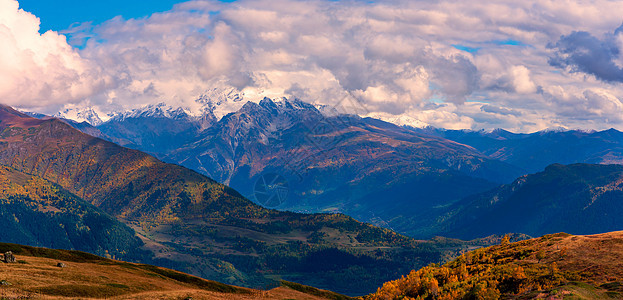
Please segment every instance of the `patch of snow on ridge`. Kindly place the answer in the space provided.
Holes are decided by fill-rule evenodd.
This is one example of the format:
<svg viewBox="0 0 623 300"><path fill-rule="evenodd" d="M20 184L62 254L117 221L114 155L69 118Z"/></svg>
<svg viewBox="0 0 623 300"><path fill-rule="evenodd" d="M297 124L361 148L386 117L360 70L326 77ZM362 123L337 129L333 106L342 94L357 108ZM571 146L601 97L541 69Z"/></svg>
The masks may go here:
<svg viewBox="0 0 623 300"><path fill-rule="evenodd" d="M364 116L372 118L379 119L386 122L392 123L398 126L407 126L415 128L424 128L430 125L428 124L419 120L419 119L408 116L402 115L398 116L390 114L382 113L371 113Z"/></svg>

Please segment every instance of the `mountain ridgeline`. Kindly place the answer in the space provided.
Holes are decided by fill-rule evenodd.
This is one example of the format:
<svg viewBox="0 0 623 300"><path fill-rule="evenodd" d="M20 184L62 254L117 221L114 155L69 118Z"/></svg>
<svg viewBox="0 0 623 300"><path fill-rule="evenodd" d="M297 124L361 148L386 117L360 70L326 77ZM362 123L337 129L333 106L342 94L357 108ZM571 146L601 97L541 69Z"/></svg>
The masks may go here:
<svg viewBox="0 0 623 300"><path fill-rule="evenodd" d="M470 146L491 157L521 168L527 173L541 172L546 166L556 163L563 164L583 163L602 164L616 164L623 163L623 133L614 129L601 131L559 130L547 130L529 134L519 133L514 133L501 129L497 129L490 132L480 131L449 130L430 128L414 129L422 133L438 136Z"/></svg>
<svg viewBox="0 0 623 300"><path fill-rule="evenodd" d="M275 282L273 278L283 278L354 295L361 295L397 275L432 262L441 262L463 248L465 244L440 240L419 242L391 231L362 223L342 214L301 214L265 209L247 200L234 190L186 168L162 162L142 152L125 148L80 132L59 119L35 119L3 105L0 109L0 163L11 169L52 182L92 204L134 229L144 244L142 249L151 252L150 262L184 271L207 278L247 286L264 287ZM472 245L487 243L475 241Z"/></svg>
<svg viewBox="0 0 623 300"><path fill-rule="evenodd" d="M123 148L117 145L79 132L58 119L39 120L31 118L4 106L0 111L0 131L0 163L26 173L36 175L56 183L115 216L134 221L168 222L181 217L202 217L206 212L203 207L212 205L214 214L219 214L219 206L229 210L250 211L259 209L243 198L235 191L187 169L162 163L155 158L142 152Z"/></svg>
<svg viewBox="0 0 623 300"><path fill-rule="evenodd" d="M91 130L98 130L101 134L101 136L123 146L136 149L161 157L181 147L194 140L196 132L212 125L215 121L216 117L211 113L207 114L200 118L194 118L190 116L181 109L172 110L166 108L161 104L149 106L146 111L136 111L116 116L104 123L98 124L97 128L91 127Z"/></svg>
<svg viewBox="0 0 623 300"><path fill-rule="evenodd" d="M348 115L326 115L312 105L296 100L273 101L266 98L259 103L248 102L238 111L224 116L221 120L200 124L200 119L181 114L159 113L152 108L146 112L137 112L124 118L116 118L97 127L113 141L121 139L133 141L127 146L158 154L163 160L179 164L202 173L232 187L250 199L268 207L301 212L342 212L361 220L409 234L421 225L432 209L449 205L466 196L493 188L498 184L509 182L521 174L520 169L489 158L472 148L446 139L419 133L379 120ZM288 195L278 203L265 203L255 197L257 185L265 176L280 176L288 185ZM184 145L175 144L175 149L164 147L157 149L151 146L162 144L171 139L171 122L186 122L179 130L177 141L184 141ZM148 123L162 126L135 126Z"/></svg>
<svg viewBox="0 0 623 300"><path fill-rule="evenodd" d="M305 212L341 212L417 237L446 236L452 238L473 239L512 232L536 236L564 231L575 234L593 234L622 228L623 167L618 165L552 164L537 174L519 175L552 159L548 151L539 162L521 168L508 163L527 162L521 146L486 150L490 137L470 136L473 147L441 137L439 132L420 132L373 119L347 115L325 115L312 105L296 100L264 101L249 104L217 121L190 117L181 110L165 110L155 106L154 113L135 112L97 126L48 118L35 119L4 106L0 110L0 160L12 194L6 197L29 218L44 212L48 222L88 229L82 213L69 224L46 196L32 196L32 192L15 192L17 183L29 191L24 182L47 182L75 202L112 220L109 215L124 223L109 223L122 233L118 244L79 245L73 231L67 231L64 246L99 253L107 247L117 247L114 256L128 253L121 246L138 240L127 235L136 233L144 260L231 284L260 287L276 284L279 277L351 295L363 295L382 283L432 262L442 263L472 247L487 245L496 239L480 239L469 242L438 237L428 241L418 241L393 231L362 223L342 214L306 214L268 209L247 200L243 194L268 207ZM617 161L616 131L600 136L598 146L572 150L563 160L586 160L603 163ZM274 204L260 201L257 181L269 186L280 185L279 203ZM153 153L165 160L181 164L167 164L149 155L83 133L71 127ZM430 285L442 271L431 269L413 278ZM495 131L497 141L529 140L527 136ZM540 134L558 142L560 134L585 142L581 134L551 132ZM504 290L468 284L478 292L498 294ZM12 226L26 234L34 232L15 218ZM51 241L35 237L22 242L47 246ZM160 128L179 123L184 125L177 128ZM242 194L220 183L226 183L238 189ZM12 210L2 216L10 220ZM214 176L217 182L199 173Z"/></svg>

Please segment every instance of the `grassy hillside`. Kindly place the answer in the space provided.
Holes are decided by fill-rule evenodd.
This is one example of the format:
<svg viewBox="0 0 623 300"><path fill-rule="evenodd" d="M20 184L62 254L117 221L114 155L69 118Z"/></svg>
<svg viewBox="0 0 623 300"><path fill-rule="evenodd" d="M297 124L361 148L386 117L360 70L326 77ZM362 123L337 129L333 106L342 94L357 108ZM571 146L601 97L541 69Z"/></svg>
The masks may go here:
<svg viewBox="0 0 623 300"><path fill-rule="evenodd" d="M0 166L0 223L2 227L1 241L7 241L31 245L80 250L107 256L132 260L149 259L148 252L136 249L144 245L135 235L133 230L104 212L58 186L38 177L26 174L4 166Z"/></svg>
<svg viewBox="0 0 623 300"><path fill-rule="evenodd" d="M254 287L265 287L285 279L353 295L371 292L371 288L407 271L430 263L443 261L468 246L458 243L450 247L444 242L419 242L388 230L368 225L341 214L297 214L265 209L249 201L230 188L183 167L164 163L144 153L119 146L84 134L57 119L40 120L32 118L3 106L0 110L0 163L26 173L36 175L59 185L121 220L134 229L145 244L143 248L154 254L154 263L223 282Z"/></svg>
<svg viewBox="0 0 623 300"><path fill-rule="evenodd" d="M510 299L623 299L623 231L587 236L576 236L562 233L514 243L503 242L499 245L469 252L442 266L432 265L410 273L400 279L386 283L375 293L366 297L367 300L382 299L493 299L501 298Z"/></svg>
<svg viewBox="0 0 623 300"><path fill-rule="evenodd" d="M519 232L534 236L538 236L558 232L568 232L574 234L589 234L619 230L623 227L623 165L599 165L583 164L565 165L555 164L548 167L542 172L521 177L511 183L481 194L471 196L450 207L448 215L439 223L439 227L434 229L432 234L436 234L466 239L509 232Z"/></svg>
<svg viewBox="0 0 623 300"><path fill-rule="evenodd" d="M349 300L346 296L305 286L284 282L283 286L266 291L255 290L237 287L203 279L179 272L150 265L138 264L112 260L82 252L50 249L0 243L0 252L12 251L16 255L17 263L1 263L0 278L2 285L0 292L1 299L65 299L69 298L76 299L92 298L109 299L186 299L190 298L195 299L307 299L311 300L322 299ZM60 262L64 267L57 267Z"/></svg>

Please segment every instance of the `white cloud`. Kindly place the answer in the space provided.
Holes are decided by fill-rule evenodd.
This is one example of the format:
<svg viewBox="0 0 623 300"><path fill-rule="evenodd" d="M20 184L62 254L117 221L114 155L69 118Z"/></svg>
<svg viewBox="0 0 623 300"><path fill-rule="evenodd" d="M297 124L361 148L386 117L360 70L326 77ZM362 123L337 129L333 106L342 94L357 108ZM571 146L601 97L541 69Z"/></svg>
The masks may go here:
<svg viewBox="0 0 623 300"><path fill-rule="evenodd" d="M231 3L216 1L192 1L176 5L173 10L138 19L125 20L119 17L96 26L84 24L65 31L78 42L92 36L81 50L70 48L62 35L51 31L40 36L36 16L17 10L17 1L0 0L0 95L7 103L40 108L46 112L58 109L58 104L69 102L74 106L94 106L99 113L163 102L195 108L194 98L208 91L238 89L251 100L269 96L295 96L307 101L331 105L343 105L346 98L351 105L340 107L346 112L381 115L388 119L415 119L437 126L474 129L498 127L520 131L529 131L558 126L602 128L614 126L623 129L621 100L623 93L620 83L604 82L582 73L571 73L552 66L548 61L553 51L547 46L574 31L586 31L597 37L613 32L622 22L623 2L602 0L589 1L521 1L499 0L494 2L454 1L396 1L376 2L352 1L242 0ZM622 34L612 39L621 50Z"/></svg>
<svg viewBox="0 0 623 300"><path fill-rule="evenodd" d="M535 93L537 89L535 83L531 79L530 75L530 71L524 66L513 66L510 71L512 79L512 84L515 92L522 94L530 94Z"/></svg>
<svg viewBox="0 0 623 300"><path fill-rule="evenodd" d="M112 86L112 79L102 75L98 66L82 58L77 51L68 45L64 36L52 31L42 34L38 33L40 20L33 15L20 9L17 1L11 0L0 0L0 101L7 104L18 106L24 105L41 108L58 107L64 103L81 101L95 92L103 91L107 87Z"/></svg>

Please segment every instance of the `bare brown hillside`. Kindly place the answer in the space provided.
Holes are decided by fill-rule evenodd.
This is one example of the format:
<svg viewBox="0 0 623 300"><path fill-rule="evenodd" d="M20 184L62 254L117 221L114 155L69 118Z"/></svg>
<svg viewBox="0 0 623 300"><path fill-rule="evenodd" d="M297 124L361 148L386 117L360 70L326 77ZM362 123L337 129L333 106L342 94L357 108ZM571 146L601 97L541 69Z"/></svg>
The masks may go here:
<svg viewBox="0 0 623 300"><path fill-rule="evenodd" d="M30 247L11 244L0 244L0 252L14 251L17 262L13 263L0 262L0 299L7 299L120 299L256 299L349 299L334 293L285 282L284 286L265 291L237 287L203 279L172 270L149 265L129 263L107 259L81 252ZM293 289L307 289L307 293Z"/></svg>

